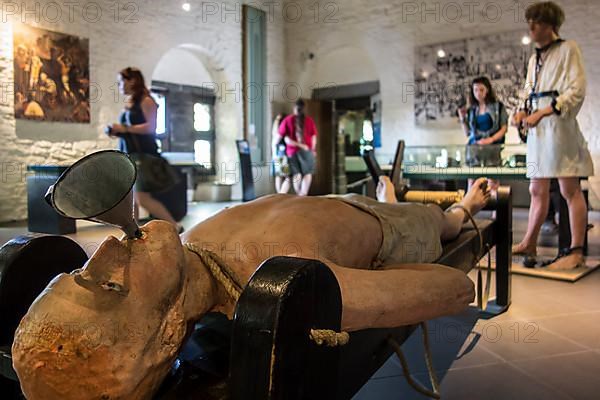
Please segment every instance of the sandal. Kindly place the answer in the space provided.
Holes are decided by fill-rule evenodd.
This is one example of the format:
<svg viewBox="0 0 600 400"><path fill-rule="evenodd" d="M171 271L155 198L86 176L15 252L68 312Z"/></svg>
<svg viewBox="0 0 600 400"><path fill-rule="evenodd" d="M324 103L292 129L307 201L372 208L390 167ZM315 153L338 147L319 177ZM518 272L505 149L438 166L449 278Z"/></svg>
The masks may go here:
<svg viewBox="0 0 600 400"><path fill-rule="evenodd" d="M554 263L558 260L566 256L571 255L574 251L579 250L583 251L584 250L583 246L576 246L578 247L568 248L564 248L559 250L558 254L554 259L547 261L542 262L541 265L543 267L549 266L549 265Z"/></svg>
<svg viewBox="0 0 600 400"><path fill-rule="evenodd" d="M525 268L535 268L535 267L537 264L537 258L535 254L525 254L523 258L523 259L522 263Z"/></svg>

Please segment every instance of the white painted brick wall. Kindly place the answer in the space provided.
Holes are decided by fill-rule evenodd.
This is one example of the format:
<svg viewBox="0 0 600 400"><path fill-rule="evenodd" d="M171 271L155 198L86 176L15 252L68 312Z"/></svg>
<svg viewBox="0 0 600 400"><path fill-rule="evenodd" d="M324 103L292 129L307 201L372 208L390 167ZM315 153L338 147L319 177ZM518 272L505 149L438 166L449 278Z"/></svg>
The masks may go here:
<svg viewBox="0 0 600 400"><path fill-rule="evenodd" d="M69 8L64 6L62 19L56 23L44 18L44 11L52 1L17 1L17 10L33 9L38 3L40 19L36 22L35 15L9 14L8 2L2 0L0 20L0 82L10 88L10 95L0 101L0 138L3 144L0 150L0 161L3 167L0 189L0 221L26 219L26 192L24 172L27 164L52 164L69 163L95 150L115 147L117 143L106 138L102 131L105 125L116 120L122 106L114 97L117 71L127 66L136 66L142 69L148 82L161 56L174 47L185 44L198 46L206 56L207 68L219 86L233 89L242 82L241 4L248 1L232 2L192 2L192 12L186 13L181 8L181 1L140 0L132 3L137 9L121 9L120 18L115 19L114 1L100 0L95 2L82 0L74 8L73 18L69 19ZM12 25L23 19L30 25L50 30L81 36L90 39L90 77L103 93L91 104L91 124L42 123L14 119L12 91L13 70L12 57ZM216 160L219 165L227 165L229 170L236 171L237 155L234 140L242 137L243 127L241 94L225 96L218 101L216 107L216 130L218 134L216 146ZM283 82L285 73L283 20L279 15L267 24L268 63L267 67L268 81ZM97 23L89 23L84 17L83 9L89 2L102 8L102 16ZM124 19L132 11L137 22L125 23ZM11 173L13 166L19 166L20 173ZM84 14L89 20L94 14ZM122 6L131 2L121 1Z"/></svg>

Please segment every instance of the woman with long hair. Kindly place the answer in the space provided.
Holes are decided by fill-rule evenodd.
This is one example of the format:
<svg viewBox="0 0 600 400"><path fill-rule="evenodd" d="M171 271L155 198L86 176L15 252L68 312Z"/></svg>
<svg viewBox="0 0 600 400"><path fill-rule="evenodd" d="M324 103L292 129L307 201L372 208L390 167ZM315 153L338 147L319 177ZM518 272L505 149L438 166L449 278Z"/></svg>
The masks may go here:
<svg viewBox="0 0 600 400"><path fill-rule="evenodd" d="M136 68L129 67L119 72L118 79L120 93L126 96L126 101L124 109L119 118L119 123L112 124L109 135L113 137L118 137L120 141L119 146L121 151L128 153L144 153L158 156L158 149L155 139L157 112L158 107L146 86L144 78L140 70ZM135 214L137 220L139 204L143 207L153 216L159 219L165 220L177 226L179 232L183 231L182 226L178 224L165 206L148 192L140 191L134 188Z"/></svg>
<svg viewBox="0 0 600 400"><path fill-rule="evenodd" d="M501 167L501 146L505 141L505 137L508 127L508 116L505 106L497 97L489 79L483 76L474 79L471 84L468 99L468 109L459 109L459 116L462 128L468 138L467 157L467 163L480 163L487 167L494 166ZM495 189L499 182L490 180L490 186ZM479 146L494 146L486 149Z"/></svg>
<svg viewBox="0 0 600 400"><path fill-rule="evenodd" d="M483 76L474 79L472 82L468 99L468 109L463 109L459 110L459 115L461 124L465 133L468 137L468 144L475 145L503 144L508 127L508 115L505 106L497 97L488 78Z"/></svg>

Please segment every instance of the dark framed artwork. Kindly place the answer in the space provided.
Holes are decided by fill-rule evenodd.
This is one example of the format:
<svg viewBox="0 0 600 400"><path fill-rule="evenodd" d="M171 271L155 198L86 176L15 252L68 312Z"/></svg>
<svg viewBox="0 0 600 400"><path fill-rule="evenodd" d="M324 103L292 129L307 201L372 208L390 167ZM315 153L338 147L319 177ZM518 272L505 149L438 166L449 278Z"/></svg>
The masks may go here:
<svg viewBox="0 0 600 400"><path fill-rule="evenodd" d="M457 112L459 108L465 106L471 83L474 78L485 75L490 79L498 97L510 111L518 104L519 94L524 85L527 63L532 51L532 45L523 41L525 31L519 30L431 45L416 47L414 76L415 84L415 119L418 126L437 128L454 128L458 127Z"/></svg>
<svg viewBox="0 0 600 400"><path fill-rule="evenodd" d="M79 123L90 123L89 39L33 27L23 24L17 24L14 29L13 36L14 70L14 109L16 118L43 121L55 121Z"/></svg>

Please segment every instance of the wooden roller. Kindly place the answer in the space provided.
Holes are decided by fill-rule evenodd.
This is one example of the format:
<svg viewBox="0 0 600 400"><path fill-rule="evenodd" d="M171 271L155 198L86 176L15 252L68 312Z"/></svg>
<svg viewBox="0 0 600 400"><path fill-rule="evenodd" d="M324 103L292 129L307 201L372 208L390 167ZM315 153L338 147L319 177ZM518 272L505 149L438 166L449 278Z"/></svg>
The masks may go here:
<svg viewBox="0 0 600 400"><path fill-rule="evenodd" d="M430 203L437 204L444 209L455 203L456 203L462 200L464 196L464 191L460 190L458 191L423 191L409 190L404 195L401 201L408 202Z"/></svg>

